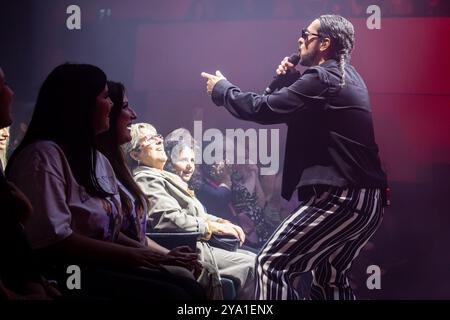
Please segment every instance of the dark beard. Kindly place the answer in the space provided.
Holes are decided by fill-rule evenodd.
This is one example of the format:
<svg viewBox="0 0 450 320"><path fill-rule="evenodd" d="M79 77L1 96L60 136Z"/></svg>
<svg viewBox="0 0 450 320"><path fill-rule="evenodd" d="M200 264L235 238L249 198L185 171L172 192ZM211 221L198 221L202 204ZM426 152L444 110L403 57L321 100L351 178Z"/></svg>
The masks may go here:
<svg viewBox="0 0 450 320"><path fill-rule="evenodd" d="M317 64L313 61L316 61L316 57L319 53L319 51L317 50L312 52L302 57L299 63L301 65L306 67L310 67Z"/></svg>

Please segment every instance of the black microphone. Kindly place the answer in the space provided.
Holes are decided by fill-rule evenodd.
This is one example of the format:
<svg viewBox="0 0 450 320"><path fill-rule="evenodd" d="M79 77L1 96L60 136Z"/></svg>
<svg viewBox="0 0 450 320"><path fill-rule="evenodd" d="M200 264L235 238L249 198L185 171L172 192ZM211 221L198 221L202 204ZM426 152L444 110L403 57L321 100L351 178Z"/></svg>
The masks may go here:
<svg viewBox="0 0 450 320"><path fill-rule="evenodd" d="M289 71L288 73L281 75L276 75L272 81L264 91L263 95L267 95L270 94L277 89L283 87L283 86L289 78ZM300 59L300 57L298 54L294 53L287 60L295 66L299 63Z"/></svg>

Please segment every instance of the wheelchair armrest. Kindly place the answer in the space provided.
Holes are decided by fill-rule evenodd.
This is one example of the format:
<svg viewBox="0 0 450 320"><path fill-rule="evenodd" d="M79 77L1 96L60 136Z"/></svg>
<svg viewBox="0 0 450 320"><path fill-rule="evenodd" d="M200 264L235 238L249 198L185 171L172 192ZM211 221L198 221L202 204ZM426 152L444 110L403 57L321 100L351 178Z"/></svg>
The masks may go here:
<svg viewBox="0 0 450 320"><path fill-rule="evenodd" d="M196 244L197 240L201 237L201 232L184 232L180 233L174 232L149 232L145 234L151 239L162 246L170 250L176 247L181 246L185 246L185 245L189 246L192 250L196 251Z"/></svg>

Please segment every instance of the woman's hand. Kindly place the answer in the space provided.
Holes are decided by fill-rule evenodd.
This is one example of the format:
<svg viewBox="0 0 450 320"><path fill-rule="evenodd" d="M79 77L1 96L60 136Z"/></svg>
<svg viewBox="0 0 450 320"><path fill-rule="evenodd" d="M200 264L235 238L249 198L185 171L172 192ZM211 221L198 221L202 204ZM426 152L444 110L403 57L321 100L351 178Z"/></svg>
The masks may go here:
<svg viewBox="0 0 450 320"><path fill-rule="evenodd" d="M192 250L189 246L180 246L171 250L167 255L172 256L179 259L189 261L198 259L198 254Z"/></svg>
<svg viewBox="0 0 450 320"><path fill-rule="evenodd" d="M151 268L162 269L162 264L167 261L169 256L149 250L148 248L135 248L129 247L128 252L129 256L127 264L134 267L146 267Z"/></svg>
<svg viewBox="0 0 450 320"><path fill-rule="evenodd" d="M243 230L240 226L230 223L228 223L232 226L231 227L235 229L239 236L240 243L241 247L242 245L245 241L245 234Z"/></svg>
<svg viewBox="0 0 450 320"><path fill-rule="evenodd" d="M202 267L197 260L197 255L195 254L189 253L185 247L180 247L173 250L167 254L163 254L151 251L147 248L130 248L130 262L132 266L139 267L143 267L154 268L164 270L163 265L179 266L187 269L194 273L196 277L200 274Z"/></svg>
<svg viewBox="0 0 450 320"><path fill-rule="evenodd" d="M195 278L198 278L202 270L202 266L198 260L198 254L192 250L189 246L180 246L171 250L171 251L167 254L185 265L181 265L194 273Z"/></svg>
<svg viewBox="0 0 450 320"><path fill-rule="evenodd" d="M227 221L222 223L210 221L209 223L212 228L212 232L213 234L222 235L226 235L233 236L239 240L240 240L240 245L244 244L245 238L245 234L242 229L242 228Z"/></svg>

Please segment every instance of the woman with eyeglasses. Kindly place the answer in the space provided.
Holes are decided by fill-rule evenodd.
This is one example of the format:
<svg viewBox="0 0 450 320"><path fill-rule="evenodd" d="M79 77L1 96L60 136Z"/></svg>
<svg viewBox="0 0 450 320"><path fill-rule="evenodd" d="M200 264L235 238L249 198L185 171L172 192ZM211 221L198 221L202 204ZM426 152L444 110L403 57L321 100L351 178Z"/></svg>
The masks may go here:
<svg viewBox="0 0 450 320"><path fill-rule="evenodd" d="M214 235L227 235L237 238L242 244L245 240L245 235L241 228L213 215L206 213L203 206L188 187L187 182L193 173L193 149L180 147L177 152L187 151L190 155L185 155L190 163L189 168L180 171L180 176L164 170L167 158L164 148L164 140L152 125L146 123L132 124L132 139L127 148L130 157L138 162L138 166L133 172L134 178L149 200L148 223L154 229L166 232L200 232L201 240L196 243L202 261L214 266L220 275L235 280L237 299L252 299L254 292L254 273L255 255L248 253L229 251L210 246L207 241Z"/></svg>

